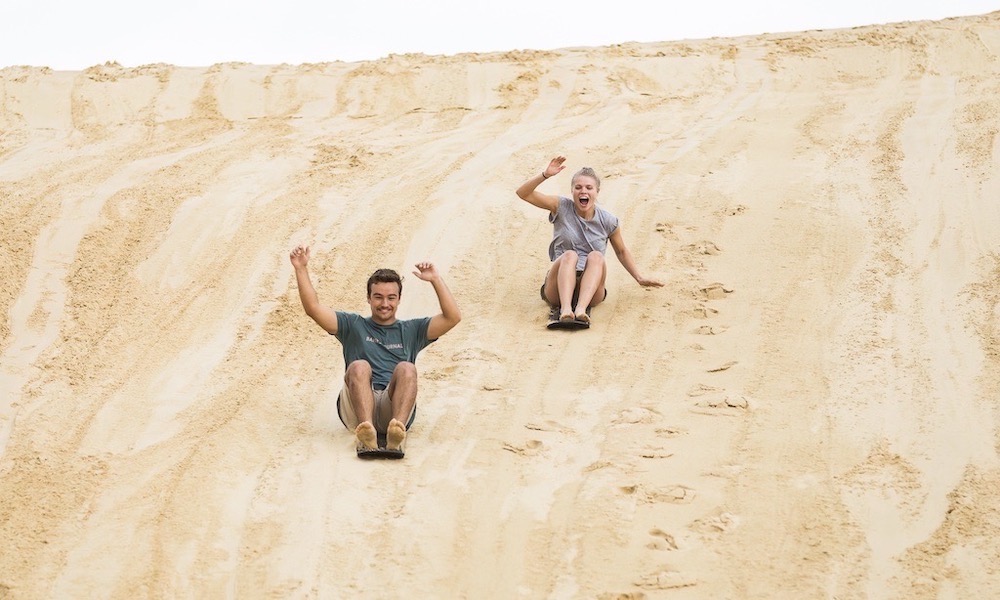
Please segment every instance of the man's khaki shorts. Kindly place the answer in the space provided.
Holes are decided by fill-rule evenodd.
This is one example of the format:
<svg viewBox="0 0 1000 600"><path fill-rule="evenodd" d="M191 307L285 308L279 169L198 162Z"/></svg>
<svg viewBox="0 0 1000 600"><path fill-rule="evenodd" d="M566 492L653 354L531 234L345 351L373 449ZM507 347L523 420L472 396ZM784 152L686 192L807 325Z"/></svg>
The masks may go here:
<svg viewBox="0 0 1000 600"><path fill-rule="evenodd" d="M373 425L378 433L386 433L389 422L393 419L391 400L387 389L379 390L373 389L375 404ZM354 432L360 422L355 414L348 389L345 385L341 391L337 403L339 418L349 431ZM405 424L408 431L415 418L416 408L415 404Z"/></svg>

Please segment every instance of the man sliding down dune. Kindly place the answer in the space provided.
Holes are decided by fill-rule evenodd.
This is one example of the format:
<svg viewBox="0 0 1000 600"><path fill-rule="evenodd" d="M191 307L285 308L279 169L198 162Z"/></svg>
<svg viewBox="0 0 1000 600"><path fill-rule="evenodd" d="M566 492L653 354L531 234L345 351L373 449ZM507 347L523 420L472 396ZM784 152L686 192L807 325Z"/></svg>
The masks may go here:
<svg viewBox="0 0 1000 600"><path fill-rule="evenodd" d="M433 264L425 261L416 265L415 277L432 284L442 312L436 316L397 321L396 312L401 298L402 284L400 276L392 269L378 269L367 281L367 296L372 315L366 319L357 314L333 310L321 304L308 274L309 248L301 245L291 251L290 259L294 268L300 299L307 315L341 342L346 366L343 388L337 402L340 419L348 429L355 431L359 456L379 452L378 437L382 433L386 439L385 450L401 458L407 429L412 425L416 413L417 373L414 363L419 352L429 344L452 329L462 318L455 299Z"/></svg>

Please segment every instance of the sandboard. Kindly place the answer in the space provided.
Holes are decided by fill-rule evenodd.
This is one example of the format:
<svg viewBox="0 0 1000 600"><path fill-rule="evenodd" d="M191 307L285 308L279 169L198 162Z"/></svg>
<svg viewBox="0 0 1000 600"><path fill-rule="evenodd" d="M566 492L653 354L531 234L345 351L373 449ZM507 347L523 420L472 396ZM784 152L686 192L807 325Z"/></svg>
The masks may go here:
<svg viewBox="0 0 1000 600"><path fill-rule="evenodd" d="M378 449L368 449L361 447L357 447L357 457L363 459L401 459L406 455L402 449L396 450L391 450L386 448L386 435L382 433L378 433Z"/></svg>
<svg viewBox="0 0 1000 600"><path fill-rule="evenodd" d="M559 320L559 307L552 307L550 311L547 326L548 329L554 329L573 330L586 329L590 327L590 323L588 322L578 320L562 321ZM590 314L590 310L588 307L587 311L588 317Z"/></svg>

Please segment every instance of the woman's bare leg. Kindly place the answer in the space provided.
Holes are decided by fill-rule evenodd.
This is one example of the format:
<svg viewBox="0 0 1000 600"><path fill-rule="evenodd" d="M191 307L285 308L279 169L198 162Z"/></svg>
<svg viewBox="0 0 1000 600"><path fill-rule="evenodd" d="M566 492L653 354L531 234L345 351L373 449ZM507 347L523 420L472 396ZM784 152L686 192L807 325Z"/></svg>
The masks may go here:
<svg viewBox="0 0 1000 600"><path fill-rule="evenodd" d="M589 317L586 312L589 307L599 304L604 298L604 290L606 275L606 263L604 255L597 251L588 254L586 264L580 282L580 287L577 305L575 309L575 319L582 321L589 322Z"/></svg>
<svg viewBox="0 0 1000 600"><path fill-rule="evenodd" d="M550 305L560 307L560 320L571 320L573 317L572 300L576 285L576 267L579 255L573 251L567 251L554 261L546 277L545 290L546 298Z"/></svg>

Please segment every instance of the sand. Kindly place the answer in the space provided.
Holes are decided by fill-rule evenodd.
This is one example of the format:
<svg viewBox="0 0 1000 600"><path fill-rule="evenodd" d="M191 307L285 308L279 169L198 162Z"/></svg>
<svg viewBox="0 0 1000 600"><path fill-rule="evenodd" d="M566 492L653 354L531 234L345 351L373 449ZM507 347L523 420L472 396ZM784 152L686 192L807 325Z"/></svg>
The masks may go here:
<svg viewBox="0 0 1000 600"><path fill-rule="evenodd" d="M984 598L1000 589L1000 471L996 404L1000 394L1000 12L978 17L728 39L451 56L399 55L373 62L288 65L220 64L204 68L95 66L79 73L9 66L0 75L0 598ZM409 272L422 259L436 263L461 305L464 321L421 354L418 411L403 461L361 461L334 410L344 368L340 345L302 313L287 253L300 242L312 246L312 277L324 305L367 314L364 280L378 266ZM551 229L544 212L517 199L513 190L561 153L569 167L539 189L568 194L570 172L591 165L603 178L599 203L621 218L624 239L644 272L667 285L642 289L609 254L608 297L585 332L548 331L539 291ZM401 317L431 315L438 309L431 287L409 274L404 283Z"/></svg>

